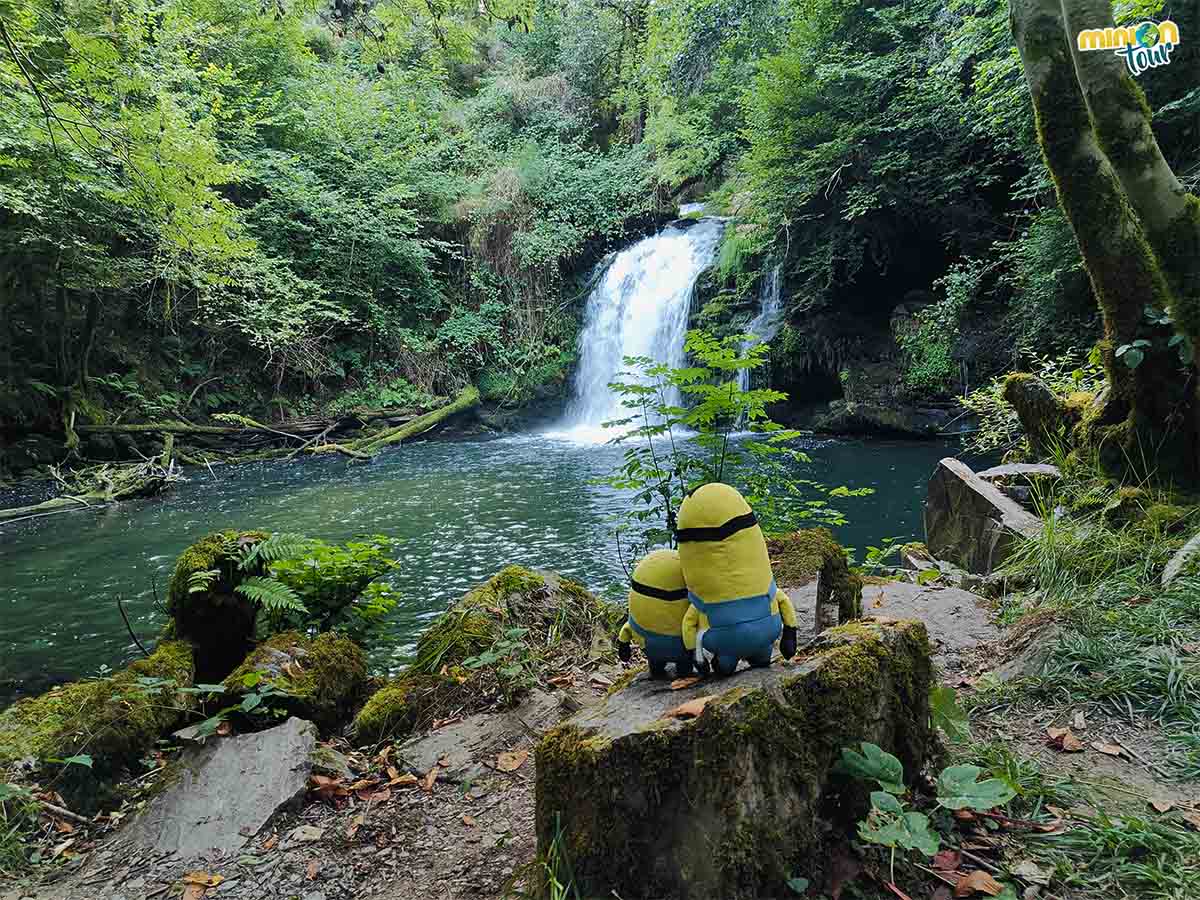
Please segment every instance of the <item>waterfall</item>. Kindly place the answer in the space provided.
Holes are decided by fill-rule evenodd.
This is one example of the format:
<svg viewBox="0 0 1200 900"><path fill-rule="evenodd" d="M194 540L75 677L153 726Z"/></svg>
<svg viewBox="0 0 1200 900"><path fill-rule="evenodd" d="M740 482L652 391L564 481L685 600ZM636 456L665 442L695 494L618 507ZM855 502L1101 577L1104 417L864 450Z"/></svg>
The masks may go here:
<svg viewBox="0 0 1200 900"><path fill-rule="evenodd" d="M747 325L745 331L755 337L754 343L765 343L774 337L781 323L781 266L777 263L765 273L761 283L759 292L760 310L753 320ZM743 369L738 372L738 387L744 391L751 388L751 370Z"/></svg>
<svg viewBox="0 0 1200 900"><path fill-rule="evenodd" d="M705 218L685 228L673 223L657 235L644 239L617 254L587 300L583 328L579 340L579 362L574 381L574 391L563 426L576 437L607 438L601 423L629 415L608 386L624 368L624 356L645 356L677 368L685 363L684 346L694 284L700 275L712 262L725 225L723 219Z"/></svg>

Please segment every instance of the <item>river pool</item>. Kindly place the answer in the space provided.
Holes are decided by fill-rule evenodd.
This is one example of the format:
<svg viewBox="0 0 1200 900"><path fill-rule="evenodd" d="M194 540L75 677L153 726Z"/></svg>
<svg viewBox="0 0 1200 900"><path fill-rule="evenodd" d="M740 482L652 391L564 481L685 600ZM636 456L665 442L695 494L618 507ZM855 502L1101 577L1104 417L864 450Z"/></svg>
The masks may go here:
<svg viewBox="0 0 1200 900"><path fill-rule="evenodd" d="M95 511L69 512L0 528L0 616L0 705L15 696L126 662L137 654L119 615L115 600L122 596L135 631L147 640L157 633L163 618L154 605L154 582L161 597L177 554L200 536L217 528L253 528L304 533L331 540L380 533L400 538L400 567L391 577L404 596L393 616L393 638L371 650L376 667L384 671L403 662L425 624L473 585L513 562L574 575L597 592L619 597L623 575L611 532L611 520L629 501L624 494L590 483L617 464L622 448L533 434L472 441L431 441L403 446L364 466L338 457L189 470L189 480L158 499L130 502ZM835 530L845 545L861 548L887 537L921 538L921 503L936 460L955 451L948 443L808 439L802 441L813 460L804 475L826 484L875 488L874 495L837 501L850 523Z"/></svg>

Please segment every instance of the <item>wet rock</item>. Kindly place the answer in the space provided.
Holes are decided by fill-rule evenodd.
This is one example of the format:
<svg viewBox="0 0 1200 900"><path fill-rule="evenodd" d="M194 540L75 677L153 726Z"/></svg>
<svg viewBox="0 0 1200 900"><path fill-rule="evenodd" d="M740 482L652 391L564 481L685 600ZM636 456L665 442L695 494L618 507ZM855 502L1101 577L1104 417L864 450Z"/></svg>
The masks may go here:
<svg viewBox="0 0 1200 900"><path fill-rule="evenodd" d="M938 433L948 422L951 417L946 410L908 406L902 404L847 401L835 401L830 404L828 411L816 417L813 422L813 430L821 433L884 435L908 437L929 437Z"/></svg>
<svg viewBox="0 0 1200 900"><path fill-rule="evenodd" d="M1010 554L1018 539L1035 537L1041 530L1041 521L973 472L967 465L954 458L942 459L929 484L924 516L927 549L936 558L949 560L976 574L990 574Z"/></svg>
<svg viewBox="0 0 1200 900"><path fill-rule="evenodd" d="M1174 580L1188 568L1190 564L1200 561L1200 533L1199 532L1172 556L1162 574L1161 583L1164 588L1169 587Z"/></svg>
<svg viewBox="0 0 1200 900"><path fill-rule="evenodd" d="M539 849L544 853L559 832L578 886L585 896L743 898L788 895L786 880L798 871L816 880L821 868L819 816L851 821L866 809L864 787L833 772L842 749L869 740L898 755L909 778L918 774L929 750L928 703L931 669L925 626L917 622L864 620L826 631L796 664L744 670L724 680L709 679L681 691L640 676L596 706L583 710L547 734L537 748L536 817ZM679 706L707 698L697 718L683 718Z"/></svg>
<svg viewBox="0 0 1200 900"><path fill-rule="evenodd" d="M169 785L131 825L126 839L138 846L188 858L212 852L226 854L241 848L275 813L304 794L312 767L311 756L318 736L314 724L292 717L283 724L259 733L209 739L202 745L185 748L168 774Z"/></svg>

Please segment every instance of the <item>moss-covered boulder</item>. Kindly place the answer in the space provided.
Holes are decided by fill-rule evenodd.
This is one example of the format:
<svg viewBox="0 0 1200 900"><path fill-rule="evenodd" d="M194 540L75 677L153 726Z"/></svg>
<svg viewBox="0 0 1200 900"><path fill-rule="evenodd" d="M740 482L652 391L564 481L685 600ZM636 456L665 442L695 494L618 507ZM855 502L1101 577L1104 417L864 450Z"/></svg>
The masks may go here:
<svg viewBox="0 0 1200 900"><path fill-rule="evenodd" d="M814 579L818 580L815 631L819 633L835 624L843 624L861 616L862 578L850 569L845 551L827 528L815 527L768 539L768 550L777 583L785 588L805 585Z"/></svg>
<svg viewBox="0 0 1200 900"><path fill-rule="evenodd" d="M147 658L139 660L110 677L68 683L37 697L20 700L0 713L0 768L25 759L37 763L83 755L92 756L96 773L108 773L139 756L176 725L193 705L192 695L178 692L193 683L193 649L184 641L165 641Z"/></svg>
<svg viewBox="0 0 1200 900"><path fill-rule="evenodd" d="M545 854L557 835L583 896L726 898L787 897L787 879L799 875L821 884L823 820L833 819L847 825L864 811L864 786L834 772L842 749L870 741L901 758L907 777L916 778L931 748L928 703L931 667L926 629L918 622L869 619L826 631L805 657L791 664L743 671L733 677L673 692L642 677L548 732L537 747L536 818L539 849ZM706 698L698 717L685 717L679 706Z"/></svg>
<svg viewBox="0 0 1200 900"><path fill-rule="evenodd" d="M436 620L418 641L414 663L370 698L354 720L354 734L361 742L373 742L405 733L452 713L512 705L547 672L557 673L566 663L576 664L590 657L608 658L613 655L612 637L623 618L623 608L602 601L575 580L555 574L510 565L465 595Z"/></svg>
<svg viewBox="0 0 1200 900"><path fill-rule="evenodd" d="M334 632L323 633L312 639L297 632L288 632L270 637L253 650L225 680L226 689L234 695L248 690L246 676L257 673L268 683L289 695L273 704L281 706L294 716L314 722L325 733L348 721L365 695L369 681L366 654L353 640Z"/></svg>
<svg viewBox="0 0 1200 900"><path fill-rule="evenodd" d="M1068 406L1040 379L1028 373L1013 373L1006 378L1002 391L1003 398L1014 408L1030 445L1035 452L1046 452L1056 443L1068 439L1071 427L1079 417L1081 400L1077 398L1073 406Z"/></svg>
<svg viewBox="0 0 1200 900"><path fill-rule="evenodd" d="M248 574L239 568L236 550L238 546L267 539L268 533L260 531L223 531L207 535L185 550L178 558L168 589L168 613L171 617L170 632L173 637L191 642L196 647L197 681L204 682L220 681L252 650L258 609L257 604L235 590Z"/></svg>

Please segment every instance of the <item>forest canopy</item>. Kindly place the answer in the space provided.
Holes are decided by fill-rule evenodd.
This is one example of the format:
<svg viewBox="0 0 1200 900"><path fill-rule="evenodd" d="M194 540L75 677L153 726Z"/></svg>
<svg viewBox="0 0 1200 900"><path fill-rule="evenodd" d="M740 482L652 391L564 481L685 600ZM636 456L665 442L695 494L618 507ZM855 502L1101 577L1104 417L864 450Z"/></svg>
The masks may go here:
<svg viewBox="0 0 1200 900"><path fill-rule="evenodd" d="M1006 0L915 0L869 4L844 0L420 0L242 3L229 0L4 0L0 85L0 425L9 431L60 429L63 419L197 418L222 409L282 417L363 403L400 405L477 383L486 399L517 404L562 387L571 366L588 277L606 253L674 218L679 201L707 199L711 210L735 217L721 248L711 315L736 328L767 260L783 263L790 318L774 352L780 378L821 365L836 375L883 332L900 303L918 312L903 341L906 389L919 396L952 395L993 375L1069 351L1083 355L1101 333L1096 301L1042 157ZM1184 38L1171 63L1141 76L1163 155L1191 191L1200 179L1199 44ZM1118 22L1186 14L1154 0L1116 4Z"/></svg>

